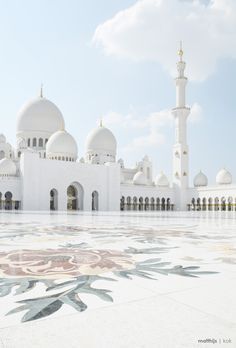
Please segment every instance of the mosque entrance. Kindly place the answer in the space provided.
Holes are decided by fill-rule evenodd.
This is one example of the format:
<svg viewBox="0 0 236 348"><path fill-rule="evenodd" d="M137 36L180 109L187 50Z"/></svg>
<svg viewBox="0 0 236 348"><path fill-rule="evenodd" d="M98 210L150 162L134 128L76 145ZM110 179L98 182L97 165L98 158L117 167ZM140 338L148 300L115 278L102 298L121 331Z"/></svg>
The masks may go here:
<svg viewBox="0 0 236 348"><path fill-rule="evenodd" d="M83 210L83 189L81 185L77 183L72 183L67 189L67 210L74 211L79 210Z"/></svg>
<svg viewBox="0 0 236 348"><path fill-rule="evenodd" d="M12 202L13 204L12 199L12 193L8 191L8 192L5 193L5 210L12 210Z"/></svg>
<svg viewBox="0 0 236 348"><path fill-rule="evenodd" d="M75 187L71 185L70 185L67 190L67 210L77 210L77 191Z"/></svg>
<svg viewBox="0 0 236 348"><path fill-rule="evenodd" d="M58 193L56 189L52 189L50 192L50 210L57 210L58 208Z"/></svg>

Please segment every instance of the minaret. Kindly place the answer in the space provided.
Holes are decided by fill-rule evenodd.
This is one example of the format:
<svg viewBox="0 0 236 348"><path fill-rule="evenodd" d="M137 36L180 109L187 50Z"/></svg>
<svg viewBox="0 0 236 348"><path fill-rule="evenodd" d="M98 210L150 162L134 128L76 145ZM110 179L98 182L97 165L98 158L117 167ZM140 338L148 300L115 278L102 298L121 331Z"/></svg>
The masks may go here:
<svg viewBox="0 0 236 348"><path fill-rule="evenodd" d="M186 210L187 198L188 179L189 175L188 164L188 157L187 132L187 119L190 113L190 108L186 107L185 102L185 88L188 80L184 75L186 64L182 59L183 55L182 42L180 42L180 48L178 52L179 57L179 61L177 63L177 69L178 75L175 79L176 89L176 107L172 109L172 113L175 119L175 143L173 147L173 186L176 191L176 209L181 210Z"/></svg>

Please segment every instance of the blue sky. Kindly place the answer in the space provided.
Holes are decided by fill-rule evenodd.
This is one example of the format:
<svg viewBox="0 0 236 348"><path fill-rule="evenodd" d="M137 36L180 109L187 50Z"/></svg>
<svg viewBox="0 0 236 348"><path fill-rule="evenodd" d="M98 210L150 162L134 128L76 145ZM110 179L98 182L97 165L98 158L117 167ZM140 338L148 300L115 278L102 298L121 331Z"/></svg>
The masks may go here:
<svg viewBox="0 0 236 348"><path fill-rule="evenodd" d="M236 33L235 4L232 0L197 1L169 0L144 0L140 1L116 0L83 1L77 0L55 0L45 1L14 0L7 2L1 0L0 25L0 53L1 99L0 108L1 130L12 144L15 144L15 130L17 113L22 104L39 93L41 81L44 85L44 95L58 105L64 116L67 130L77 139L80 157L84 156L84 145L87 133L94 127L100 117L104 117L104 123L114 132L118 142L118 158L122 157L127 165L132 166L147 153L154 162L155 174L162 169L171 177L172 146L174 139L174 130L167 111L175 105L175 89L173 79L177 57L176 52L179 39L183 39L187 65L186 72L190 80L187 89L187 100L189 105L194 105L194 114L188 125L188 141L190 149L190 171L191 177L202 168L213 184L217 171L224 166L230 170L236 180L236 166L234 146L236 123L235 93L236 89L236 50L234 46Z"/></svg>

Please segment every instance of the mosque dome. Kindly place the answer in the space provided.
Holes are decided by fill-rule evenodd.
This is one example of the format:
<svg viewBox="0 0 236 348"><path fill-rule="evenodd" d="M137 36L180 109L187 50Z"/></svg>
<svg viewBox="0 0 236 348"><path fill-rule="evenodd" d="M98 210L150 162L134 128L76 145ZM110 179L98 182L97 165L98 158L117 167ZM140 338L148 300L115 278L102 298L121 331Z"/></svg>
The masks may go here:
<svg viewBox="0 0 236 348"><path fill-rule="evenodd" d="M5 138L4 134L0 134L0 143L6 143L6 136Z"/></svg>
<svg viewBox="0 0 236 348"><path fill-rule="evenodd" d="M117 143L115 137L111 131L107 128L101 125L100 126L92 130L88 135L86 141L86 152L107 152L115 157L116 153Z"/></svg>
<svg viewBox="0 0 236 348"><path fill-rule="evenodd" d="M208 179L206 175L200 171L195 177L194 180L194 186L196 187L207 186L208 184Z"/></svg>
<svg viewBox="0 0 236 348"><path fill-rule="evenodd" d="M15 176L16 174L16 167L15 163L10 159L4 158L0 160L0 176Z"/></svg>
<svg viewBox="0 0 236 348"><path fill-rule="evenodd" d="M133 184L138 185L145 185L147 184L147 180L146 177L143 172L139 171L134 175L133 180Z"/></svg>
<svg viewBox="0 0 236 348"><path fill-rule="evenodd" d="M40 132L53 133L59 130L63 130L65 126L63 116L62 114L56 105L47 99L43 97L37 97L27 102L20 110L18 115L17 124L17 134L24 132Z"/></svg>
<svg viewBox="0 0 236 348"><path fill-rule="evenodd" d="M51 135L46 145L46 152L47 158L54 159L76 161L78 149L77 148L77 144L73 137L67 132L64 130L60 130Z"/></svg>
<svg viewBox="0 0 236 348"><path fill-rule="evenodd" d="M224 168L222 169L218 172L218 173L216 177L216 182L218 185L222 185L231 184L232 182L232 177L231 173Z"/></svg>
<svg viewBox="0 0 236 348"><path fill-rule="evenodd" d="M168 187L169 185L169 181L166 175L162 172L159 174L158 174L155 180L155 182L156 186L161 187Z"/></svg>

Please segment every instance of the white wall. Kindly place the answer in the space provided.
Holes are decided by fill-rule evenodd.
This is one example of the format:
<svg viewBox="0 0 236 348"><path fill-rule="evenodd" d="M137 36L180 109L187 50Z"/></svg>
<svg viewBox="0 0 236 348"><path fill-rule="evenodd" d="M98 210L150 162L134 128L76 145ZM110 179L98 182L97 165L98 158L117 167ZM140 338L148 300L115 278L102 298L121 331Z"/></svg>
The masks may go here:
<svg viewBox="0 0 236 348"><path fill-rule="evenodd" d="M83 210L90 211L91 209L92 192L96 190L99 194L99 210L119 210L120 206L120 169L119 164L99 165L43 159L39 158L38 154L26 152L21 157L21 171L23 186L22 184L23 210L50 210L50 189L56 189L58 193L58 210L67 210L67 189L73 182L78 183L83 187L84 193L84 199Z"/></svg>

